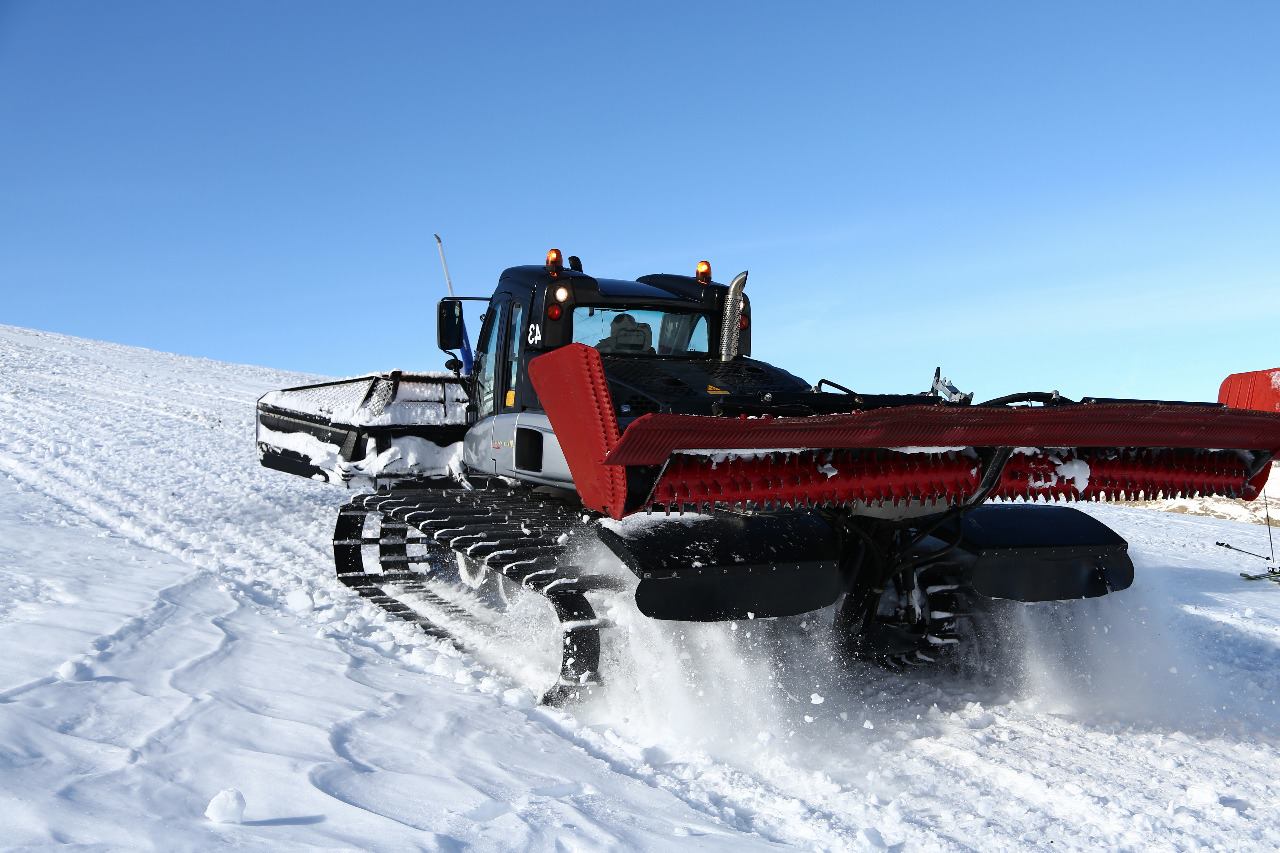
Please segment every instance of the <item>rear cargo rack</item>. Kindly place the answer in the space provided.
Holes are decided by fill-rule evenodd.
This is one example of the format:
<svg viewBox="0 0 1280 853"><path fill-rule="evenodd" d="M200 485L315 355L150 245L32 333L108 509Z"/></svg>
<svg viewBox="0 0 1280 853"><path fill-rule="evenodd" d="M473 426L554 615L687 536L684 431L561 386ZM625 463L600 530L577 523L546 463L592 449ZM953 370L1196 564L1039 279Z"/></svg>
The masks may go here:
<svg viewBox="0 0 1280 853"><path fill-rule="evenodd" d="M257 442L263 466L318 480L347 483L354 479L388 482L435 477L450 473L451 448L461 442L467 428L467 397L463 379L452 373L409 373L393 372L299 386L266 393L257 403Z"/></svg>

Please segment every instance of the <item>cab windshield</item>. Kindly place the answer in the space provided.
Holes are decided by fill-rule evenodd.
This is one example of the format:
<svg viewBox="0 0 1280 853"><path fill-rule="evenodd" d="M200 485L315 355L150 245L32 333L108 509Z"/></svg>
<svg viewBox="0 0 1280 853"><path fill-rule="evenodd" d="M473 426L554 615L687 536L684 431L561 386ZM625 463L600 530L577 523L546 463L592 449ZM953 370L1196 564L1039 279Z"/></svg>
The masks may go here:
<svg viewBox="0 0 1280 853"><path fill-rule="evenodd" d="M699 313L648 309L578 306L573 309L573 341L594 347L603 354L701 357L709 354L708 325L705 315Z"/></svg>

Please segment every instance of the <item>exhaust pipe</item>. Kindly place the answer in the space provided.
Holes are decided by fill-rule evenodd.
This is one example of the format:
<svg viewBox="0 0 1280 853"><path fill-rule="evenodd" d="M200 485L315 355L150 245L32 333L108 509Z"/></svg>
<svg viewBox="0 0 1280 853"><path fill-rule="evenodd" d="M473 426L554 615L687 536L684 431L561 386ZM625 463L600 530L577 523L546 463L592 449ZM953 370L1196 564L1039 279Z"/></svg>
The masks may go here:
<svg viewBox="0 0 1280 853"><path fill-rule="evenodd" d="M720 341L720 361L725 362L732 361L738 354L740 331L740 322L743 300L743 294L748 276L748 271L743 271L734 278L729 286L725 299Z"/></svg>

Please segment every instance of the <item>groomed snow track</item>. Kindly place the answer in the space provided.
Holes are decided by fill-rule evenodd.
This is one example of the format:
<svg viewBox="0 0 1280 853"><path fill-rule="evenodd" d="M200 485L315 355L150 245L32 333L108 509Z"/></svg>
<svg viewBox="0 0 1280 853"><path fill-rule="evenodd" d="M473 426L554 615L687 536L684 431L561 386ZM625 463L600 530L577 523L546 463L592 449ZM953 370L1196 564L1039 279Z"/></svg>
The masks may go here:
<svg viewBox="0 0 1280 853"><path fill-rule="evenodd" d="M866 666L846 673L776 666L777 661L826 660L820 620L667 627L596 608L636 637L627 675L572 712L535 706L532 688L395 620L333 580L331 538L341 490L261 469L251 440L256 397L305 377L0 326L0 696L0 819L5 843L22 849L68 844L90 849L549 849L880 850L1276 850L1280 843L1274 784L1280 761L1280 588L1239 579L1245 563L1213 542L1265 548L1264 527L1117 507L1087 507L1129 539L1139 578L1132 589L1094 601L1025 609L1025 681L994 687L926 674L910 678ZM245 826L216 827L201 816L210 796L234 783L249 800Z"/></svg>

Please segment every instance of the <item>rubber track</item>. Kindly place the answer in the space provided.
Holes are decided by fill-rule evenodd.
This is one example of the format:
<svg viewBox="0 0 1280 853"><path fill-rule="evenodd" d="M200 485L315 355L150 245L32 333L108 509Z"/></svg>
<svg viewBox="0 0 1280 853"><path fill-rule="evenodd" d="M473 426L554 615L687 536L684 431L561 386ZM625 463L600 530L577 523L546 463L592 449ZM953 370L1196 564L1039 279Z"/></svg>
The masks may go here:
<svg viewBox="0 0 1280 853"><path fill-rule="evenodd" d="M398 598L396 590L427 598L431 605L454 617L469 617L468 612L426 588L429 574L412 570L412 565L439 560L439 555L409 555L408 546L419 542L461 554L548 600L560 621L563 640L560 678L542 700L555 705L578 698L584 688L599 684L600 630L604 625L585 596L589 592L621 589L616 577L589 574L566 559L575 540L592 533L580 508L570 507L548 495L503 487L466 490L459 488L397 488L356 496L339 511L333 542L338 580L394 617L414 622L426 633L464 647L458 639ZM364 548L376 545L380 570L371 572L365 564ZM366 519L373 515L381 520L377 537L366 535Z"/></svg>

